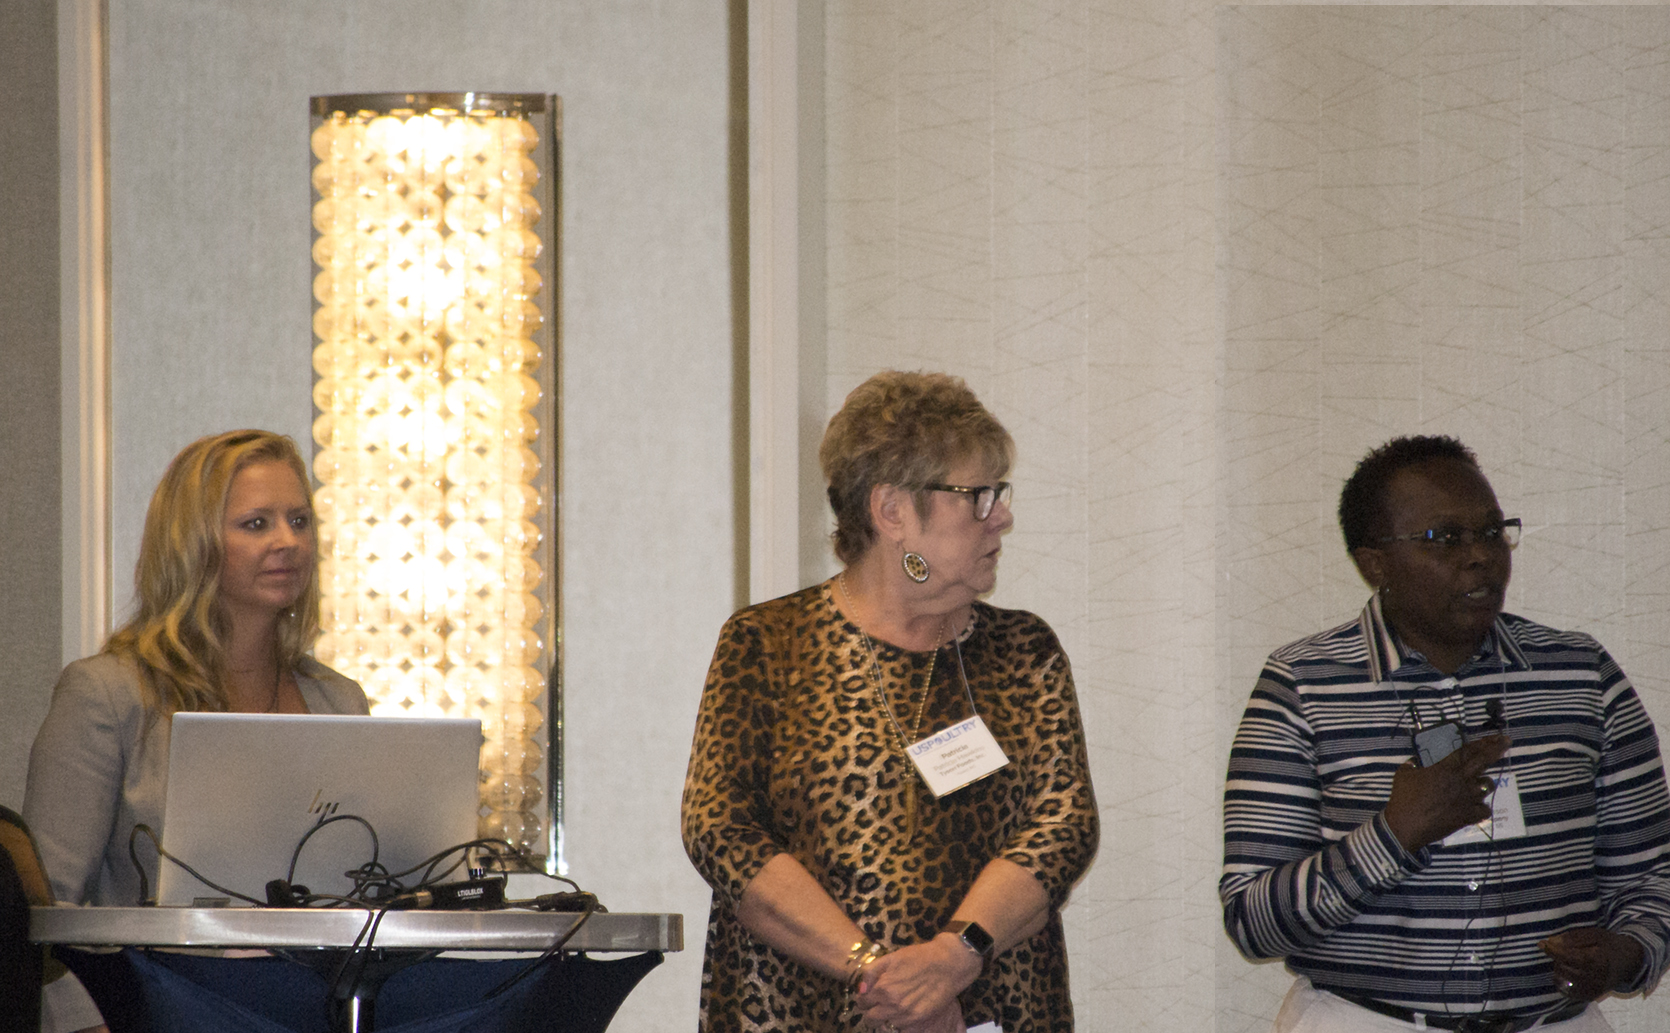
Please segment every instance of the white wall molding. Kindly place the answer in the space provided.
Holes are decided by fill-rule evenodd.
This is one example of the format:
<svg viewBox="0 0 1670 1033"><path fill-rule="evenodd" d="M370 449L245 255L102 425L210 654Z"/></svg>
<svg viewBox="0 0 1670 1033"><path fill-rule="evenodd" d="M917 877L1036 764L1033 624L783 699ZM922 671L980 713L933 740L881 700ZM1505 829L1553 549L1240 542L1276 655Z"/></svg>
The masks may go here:
<svg viewBox="0 0 1670 1033"><path fill-rule="evenodd" d="M97 652L110 628L112 612L109 348L110 344L107 158L108 151L106 34L107 12L104 0L61 0L58 6L59 27L61 272L62 612L62 648L65 662Z"/></svg>

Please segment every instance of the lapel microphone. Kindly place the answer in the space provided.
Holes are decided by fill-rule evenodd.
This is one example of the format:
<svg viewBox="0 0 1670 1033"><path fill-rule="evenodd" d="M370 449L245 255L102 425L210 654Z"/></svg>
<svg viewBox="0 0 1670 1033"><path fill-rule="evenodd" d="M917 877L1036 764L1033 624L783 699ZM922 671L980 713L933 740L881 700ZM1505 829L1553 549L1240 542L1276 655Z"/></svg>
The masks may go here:
<svg viewBox="0 0 1670 1033"><path fill-rule="evenodd" d="M1506 723L1502 701L1498 699L1490 699L1485 702L1485 710L1488 720L1486 724L1487 730L1500 733L1506 731Z"/></svg>

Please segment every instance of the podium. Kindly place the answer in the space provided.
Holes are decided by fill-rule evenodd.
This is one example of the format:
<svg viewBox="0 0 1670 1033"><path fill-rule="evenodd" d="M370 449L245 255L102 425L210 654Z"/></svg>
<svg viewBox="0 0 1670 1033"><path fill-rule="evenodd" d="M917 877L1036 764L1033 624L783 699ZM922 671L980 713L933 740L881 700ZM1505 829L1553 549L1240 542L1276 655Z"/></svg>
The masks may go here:
<svg viewBox="0 0 1670 1033"><path fill-rule="evenodd" d="M330 985L322 973L338 958L362 965L370 961L389 970L355 988L347 1006L317 1015L304 1007L266 1027L238 1011L241 1026L274 1030L331 1029L341 1033L363 1033L376 1027L375 996L384 976L402 979L401 998L426 1000L431 990L410 977L388 975L411 961L423 961L412 973L449 962L421 960L441 951L543 952L568 934L557 960L525 981L542 997L539 1025L480 1026L401 1022L396 1029L539 1029L593 1033L602 1029L639 979L659 962L663 952L683 949L682 915L596 912L584 920L575 913L518 911L390 911L381 915L369 953L361 943L370 913L363 909L182 908L31 908L30 939L55 946L130 948L124 954L64 952L65 959L79 971L116 1033L123 1024L134 1030L161 1029L130 1002L161 991L144 989L147 981L195 980L239 988L247 995L263 996L260 980L282 980L292 994L311 977L322 990ZM322 959L305 967L263 958L212 958L159 954L156 961L131 948L257 949ZM454 966L443 981L457 983L457 972L477 969L496 982L491 970L527 965L526 961ZM629 953L637 957L597 962L589 953ZM563 1001L575 1006L572 1022L561 1011ZM175 1017L171 1027L182 1028L185 1020Z"/></svg>

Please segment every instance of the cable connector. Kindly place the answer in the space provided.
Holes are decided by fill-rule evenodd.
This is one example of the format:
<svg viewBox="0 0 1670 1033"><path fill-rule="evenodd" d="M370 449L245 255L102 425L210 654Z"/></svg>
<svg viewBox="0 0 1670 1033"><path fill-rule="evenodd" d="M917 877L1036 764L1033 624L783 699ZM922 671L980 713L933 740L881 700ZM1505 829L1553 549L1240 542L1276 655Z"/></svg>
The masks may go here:
<svg viewBox="0 0 1670 1033"><path fill-rule="evenodd" d="M298 908L306 906L306 899L310 894L308 887L301 885L294 885L282 879L274 879L267 883L265 889L267 906L277 908Z"/></svg>
<svg viewBox="0 0 1670 1033"><path fill-rule="evenodd" d="M607 908L602 905L594 894L582 891L574 891L544 894L532 899L530 905L534 910L545 911L570 912L592 911L607 912Z"/></svg>

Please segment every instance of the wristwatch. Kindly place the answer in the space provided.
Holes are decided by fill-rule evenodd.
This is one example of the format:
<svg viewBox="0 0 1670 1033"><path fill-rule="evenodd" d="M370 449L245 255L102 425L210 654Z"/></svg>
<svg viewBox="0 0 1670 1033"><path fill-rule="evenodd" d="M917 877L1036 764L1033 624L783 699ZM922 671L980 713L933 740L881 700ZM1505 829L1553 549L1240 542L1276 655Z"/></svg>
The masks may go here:
<svg viewBox="0 0 1670 1033"><path fill-rule="evenodd" d="M991 956L995 942L991 934L976 922L959 920L955 920L946 924L943 931L956 935L968 949L980 957L983 961Z"/></svg>

